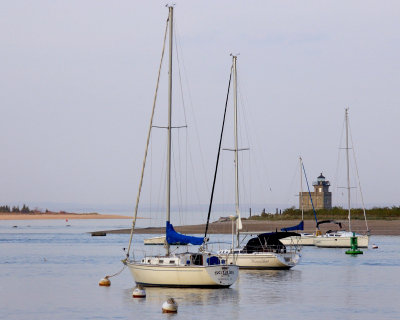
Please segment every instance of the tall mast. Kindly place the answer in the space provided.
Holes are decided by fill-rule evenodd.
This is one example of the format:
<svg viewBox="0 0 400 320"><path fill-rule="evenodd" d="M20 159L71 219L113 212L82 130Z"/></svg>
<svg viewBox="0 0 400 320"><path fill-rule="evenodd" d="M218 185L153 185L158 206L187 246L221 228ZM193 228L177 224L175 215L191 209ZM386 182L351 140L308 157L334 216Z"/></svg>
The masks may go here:
<svg viewBox="0 0 400 320"><path fill-rule="evenodd" d="M303 158L299 157L300 171L300 204L302 217L302 221L304 221L304 214L303 197L303 191L302 170L302 159Z"/></svg>
<svg viewBox="0 0 400 320"><path fill-rule="evenodd" d="M167 154L167 188L166 219L169 223L170 219L170 200L171 196L170 192L171 182L171 141L172 105L172 61L173 39L173 7L169 5L169 71L168 94L168 131ZM166 248L166 255L168 256L170 253L170 247L167 241Z"/></svg>
<svg viewBox="0 0 400 320"><path fill-rule="evenodd" d="M348 108L346 108L345 110L345 114L346 134L346 152L347 172L347 183L348 203L348 212L349 228L350 233L351 231L351 218L350 207L351 203L350 196L350 182L349 163L349 156L348 129Z"/></svg>
<svg viewBox="0 0 400 320"><path fill-rule="evenodd" d="M234 134L235 144L234 148L235 162L235 206L237 218L236 223L236 246L239 247L239 231L241 228L241 222L239 206L239 191L238 158L238 145L237 122L237 71L236 64L237 60L237 56L232 55L233 65L233 78L234 80L233 85L234 91L233 95L234 101Z"/></svg>

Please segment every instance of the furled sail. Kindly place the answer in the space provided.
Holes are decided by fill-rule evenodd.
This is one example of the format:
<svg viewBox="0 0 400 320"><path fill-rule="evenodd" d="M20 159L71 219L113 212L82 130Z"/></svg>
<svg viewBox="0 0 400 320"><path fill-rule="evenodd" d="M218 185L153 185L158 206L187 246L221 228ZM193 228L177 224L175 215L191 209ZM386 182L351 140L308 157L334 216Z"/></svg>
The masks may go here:
<svg viewBox="0 0 400 320"><path fill-rule="evenodd" d="M302 220L299 224L294 226L285 228L281 228L281 231L285 232L286 231L300 230L304 230L304 221Z"/></svg>
<svg viewBox="0 0 400 320"><path fill-rule="evenodd" d="M166 223L166 238L168 243L171 244L184 244L201 245L203 242L203 238L200 237L188 236L181 234L175 231L172 224L168 221Z"/></svg>

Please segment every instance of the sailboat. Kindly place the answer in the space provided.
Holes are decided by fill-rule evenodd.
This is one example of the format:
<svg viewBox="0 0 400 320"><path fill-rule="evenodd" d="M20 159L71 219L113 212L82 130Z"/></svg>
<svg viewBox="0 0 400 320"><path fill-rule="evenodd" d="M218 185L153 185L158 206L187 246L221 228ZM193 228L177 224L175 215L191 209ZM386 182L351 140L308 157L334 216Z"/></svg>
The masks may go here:
<svg viewBox="0 0 400 320"><path fill-rule="evenodd" d="M211 253L205 250L207 239L199 237L188 236L177 233L170 222L171 178L171 131L172 127L171 123L172 107L172 65L173 33L173 6L169 6L169 11L164 40L164 47L165 49L166 35L169 28L169 62L168 101L168 126L167 155L166 226L166 243L165 247L166 251L165 255L159 256L145 256L140 259L130 259L129 254L132 242L133 232L136 221L139 201L152 125L156 98L155 96L148 134L146 148L138 194L136 204L127 254L123 262L129 268L136 283L144 286L167 287L186 287L209 288L225 288L231 286L236 280L238 276L238 266L234 265L228 265L226 261ZM201 245L199 252L172 253L170 249L170 243L189 243L193 245ZM161 57L160 69L162 64L162 59ZM160 79L160 70L159 72L158 79Z"/></svg>
<svg viewBox="0 0 400 320"><path fill-rule="evenodd" d="M232 64L231 71L233 75L233 87L234 91L233 95L234 113L234 149L227 149L234 152L235 174L235 207L236 215L232 217L232 223L236 222L236 246L234 243L234 237L232 233L232 248L219 251L221 259L225 259L228 263L237 264L242 269L288 269L296 265L300 260L300 256L298 248L295 244L286 246L279 240L289 236L298 236L298 234L293 232L271 232L260 234L250 239L244 247L240 248L240 230L242 230L242 224L239 206L239 193L238 152L246 149L239 149L238 144L237 111L237 56L232 55Z"/></svg>
<svg viewBox="0 0 400 320"><path fill-rule="evenodd" d="M369 235L363 235L352 232L351 227L351 216L350 179L349 156L349 125L348 108L346 108L345 111L346 138L346 154L347 176L347 187L348 213L348 219L349 231L340 230L333 232L328 232L325 234L314 239L314 245L318 247L332 247L351 248L351 237L355 236L357 237L358 247L362 247L367 248L369 241ZM366 224L367 232L369 233L367 221L365 212L364 203L363 205L364 215Z"/></svg>

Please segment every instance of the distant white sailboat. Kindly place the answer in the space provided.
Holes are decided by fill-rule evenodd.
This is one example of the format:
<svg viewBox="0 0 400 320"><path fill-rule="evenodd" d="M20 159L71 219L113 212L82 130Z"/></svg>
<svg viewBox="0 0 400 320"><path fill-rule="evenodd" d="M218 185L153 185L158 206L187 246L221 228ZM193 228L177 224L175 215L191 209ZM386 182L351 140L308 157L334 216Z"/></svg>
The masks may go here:
<svg viewBox="0 0 400 320"><path fill-rule="evenodd" d="M144 241L143 241L145 245L167 245L166 236L164 235L162 236L158 236L144 239Z"/></svg>
<svg viewBox="0 0 400 320"><path fill-rule="evenodd" d="M170 211L171 161L171 132L172 126L171 122L172 106L172 68L173 14L173 7L169 5L169 15L167 25L169 28L169 84L168 109L167 176L167 198L166 221L166 254L163 256L146 256L138 260L130 260L129 255L137 213L144 171L154 112L154 103L147 141L145 156L136 204L130 239L126 258L123 262L128 266L136 283L145 286L188 287L213 288L225 288L231 286L236 280L238 276L238 266L234 265L227 265L225 260L221 259L217 256L203 250L193 253L170 253L170 243L184 242L196 245L200 245L205 244L206 239L182 235L176 232L170 222Z"/></svg>
<svg viewBox="0 0 400 320"><path fill-rule="evenodd" d="M349 231L340 230L333 232L329 232L325 234L314 239L314 245L318 247L332 247L351 248L351 237L353 237L353 233L357 237L358 247L367 248L369 241L369 235L363 235L352 232L351 225L351 212L350 177L349 154L349 129L348 108L346 108L345 111L346 137L346 154L347 176L347 189L348 211L348 217ZM367 233L369 233L367 221L365 211L364 202L363 207ZM362 198L362 192L361 195Z"/></svg>

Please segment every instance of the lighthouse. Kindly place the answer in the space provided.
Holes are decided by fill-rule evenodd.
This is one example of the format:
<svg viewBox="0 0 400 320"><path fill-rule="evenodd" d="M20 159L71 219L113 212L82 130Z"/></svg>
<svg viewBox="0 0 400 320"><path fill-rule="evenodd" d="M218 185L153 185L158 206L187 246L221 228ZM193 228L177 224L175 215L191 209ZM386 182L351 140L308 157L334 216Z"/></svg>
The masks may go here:
<svg viewBox="0 0 400 320"><path fill-rule="evenodd" d="M313 182L314 191L310 193L312 198L315 210L322 209L332 209L332 194L329 190L330 182L326 180L322 173L321 173L317 180ZM299 208L301 208L301 204L303 200L304 211L312 210L312 206L309 193L307 192L299 192Z"/></svg>

